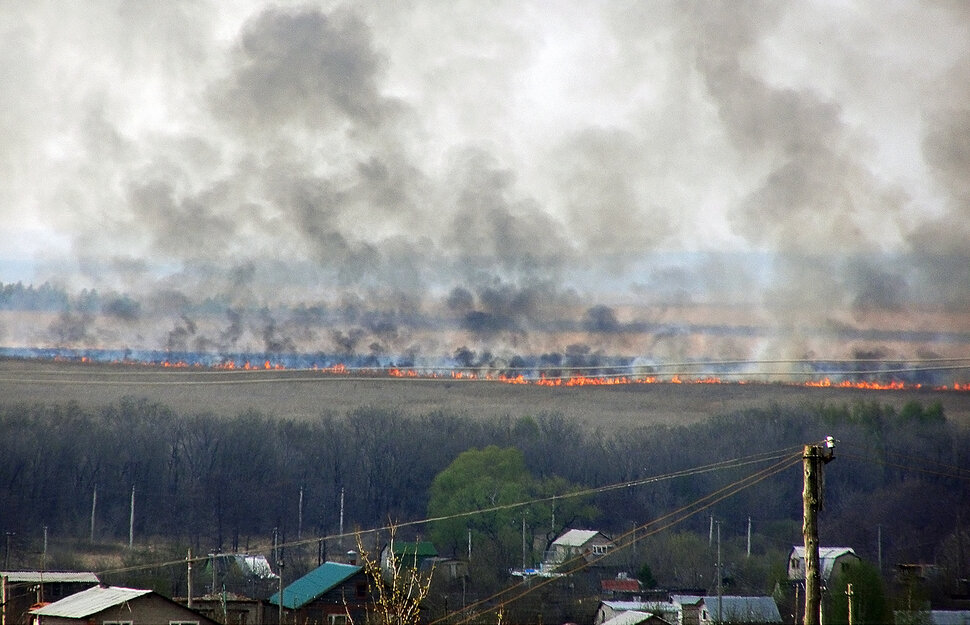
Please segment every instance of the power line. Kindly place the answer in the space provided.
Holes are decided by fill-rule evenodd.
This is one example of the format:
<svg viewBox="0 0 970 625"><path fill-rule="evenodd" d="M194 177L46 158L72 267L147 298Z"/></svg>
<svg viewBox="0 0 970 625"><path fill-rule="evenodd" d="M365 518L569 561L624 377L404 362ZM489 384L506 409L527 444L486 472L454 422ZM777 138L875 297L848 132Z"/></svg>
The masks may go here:
<svg viewBox="0 0 970 625"><path fill-rule="evenodd" d="M617 548L614 553L634 544L630 537L635 536L637 532L651 528L644 537L648 537L670 528L707 509L719 502L801 462L800 454L788 454L772 466L756 472L704 496L674 511L640 526L622 535L617 542ZM489 607L485 613L500 609L555 581L557 577L547 577L534 582L524 580L516 584L453 613L432 621L429 625L435 625L454 616L471 610L484 604L495 601L507 594L525 588L522 592L503 599L497 604ZM571 575L597 563L611 554L603 554L588 561L581 555L562 563L576 565L564 571L563 575ZM461 625L481 615L477 612L471 612L465 618L457 621L455 625Z"/></svg>
<svg viewBox="0 0 970 625"><path fill-rule="evenodd" d="M391 524L369 529L340 534L333 534L278 544L278 548L293 547L317 543L321 540L331 540L407 527L501 511L519 508L531 505L570 498L587 496L609 491L634 487L684 477L747 466L788 456L796 446L783 449L759 453L650 477L575 491L558 495L532 499L447 515ZM111 574L135 571L186 563L185 557L180 559L105 570L100 574ZM249 552L257 552L269 550L271 546L258 543Z"/></svg>

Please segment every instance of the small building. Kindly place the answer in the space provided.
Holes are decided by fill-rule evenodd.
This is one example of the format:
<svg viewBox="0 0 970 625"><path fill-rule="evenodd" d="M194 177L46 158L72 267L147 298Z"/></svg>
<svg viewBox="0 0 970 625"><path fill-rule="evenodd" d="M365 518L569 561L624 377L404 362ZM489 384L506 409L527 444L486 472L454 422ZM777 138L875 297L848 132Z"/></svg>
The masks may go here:
<svg viewBox="0 0 970 625"><path fill-rule="evenodd" d="M347 625L351 619L358 624L364 621L369 595L369 584L366 574L361 566L330 562L326 562L284 588L281 599L279 591L268 599L268 604L276 607L266 614L266 622L275 624L281 604L285 621L309 625Z"/></svg>
<svg viewBox="0 0 970 625"><path fill-rule="evenodd" d="M224 625L263 625L263 604L261 600L247 597L229 592L223 592L194 597L192 609Z"/></svg>
<svg viewBox="0 0 970 625"><path fill-rule="evenodd" d="M712 625L716 623L730 623L734 625L780 624L783 622L777 604L771 596L726 596L703 596L695 603L684 597L685 601L681 602L682 610L681 622L685 624L690 623L695 623L699 625Z"/></svg>
<svg viewBox="0 0 970 625"><path fill-rule="evenodd" d="M676 621L670 621L657 614L632 610L624 612L603 623L603 625L676 625Z"/></svg>
<svg viewBox="0 0 970 625"><path fill-rule="evenodd" d="M904 611L895 611L894 618L895 623L905 625L970 625L970 611L964 610L927 610L914 612Z"/></svg>
<svg viewBox="0 0 970 625"><path fill-rule="evenodd" d="M157 625L162 622L171 625L219 625L214 620L150 590L99 585L30 611L34 625Z"/></svg>
<svg viewBox="0 0 970 625"><path fill-rule="evenodd" d="M439 554L433 544L427 541L418 541L412 542L395 540L391 542L382 549L380 557L381 568L385 578L391 578L391 563L392 555L396 566L400 569L413 569L421 571L431 566Z"/></svg>
<svg viewBox="0 0 970 625"><path fill-rule="evenodd" d="M839 547L819 547L819 563L820 575L823 585L828 583L833 575L837 576L853 564L860 562L861 558L851 548ZM789 556L788 563L788 579L793 582L804 582L805 576L805 551L804 546L794 546Z"/></svg>
<svg viewBox="0 0 970 625"><path fill-rule="evenodd" d="M601 591L601 595L604 599L619 600L627 600L638 601L642 593L641 585L639 580L631 577L626 573L620 573L614 578L603 579L600 581Z"/></svg>
<svg viewBox="0 0 970 625"><path fill-rule="evenodd" d="M554 541L546 555L544 567L553 569L570 563L581 564L580 559L588 563L595 561L607 555L617 547L614 542L601 532L594 530L586 530L572 529L565 532Z"/></svg>
<svg viewBox="0 0 970 625"><path fill-rule="evenodd" d="M635 601L601 601L594 617L594 625L602 625L608 622L621 623L614 620L627 612L635 612L658 616L669 623L678 623L680 607L672 602L658 601L651 602Z"/></svg>
<svg viewBox="0 0 970 625"><path fill-rule="evenodd" d="M32 608L59 600L91 587L99 585L100 579L92 572L17 571L0 571L0 607L5 625L27 625L31 619L29 612Z"/></svg>

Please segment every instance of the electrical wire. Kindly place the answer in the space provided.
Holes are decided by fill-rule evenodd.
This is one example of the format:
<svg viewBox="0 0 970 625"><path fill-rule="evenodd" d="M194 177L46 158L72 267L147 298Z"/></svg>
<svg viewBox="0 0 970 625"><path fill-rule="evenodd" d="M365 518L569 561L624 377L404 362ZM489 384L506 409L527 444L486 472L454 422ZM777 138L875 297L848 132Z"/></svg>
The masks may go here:
<svg viewBox="0 0 970 625"><path fill-rule="evenodd" d="M620 536L616 541L617 547L613 552L619 551L635 543L630 537L635 536L637 532L651 528L644 537L649 537L676 525L708 509L717 503L772 476L800 463L802 459L800 453L786 455L778 462L767 468L756 472L708 494L676 510L636 528ZM441 618L431 621L428 625L436 625L440 622L451 619L456 614L472 611L467 617L454 621L452 625L462 625L483 614L496 611L555 581L559 577L546 577L537 581L525 580ZM571 575L595 564L613 554L604 554L587 560L582 554L559 565L573 565L562 572L563 576ZM484 611L474 612L475 607L499 601ZM503 596L524 588L526 589L504 599Z"/></svg>
<svg viewBox="0 0 970 625"><path fill-rule="evenodd" d="M625 482L590 488L548 497L538 498L480 509L398 523L394 523L370 529L328 535L276 544L277 549L313 544L323 540L331 540L364 535L400 528L462 518L499 511L514 509L536 504L576 497L586 496L621 489L629 488L679 478L746 466L757 463L770 461L790 455L795 446L782 449L758 453L708 464L697 467ZM187 558L109 569L99 572L106 575L136 571L187 563ZM257 543L249 552L266 551L274 547L269 544ZM209 556L199 556L192 559L193 562L207 560ZM235 553L217 554L223 556L239 555Z"/></svg>

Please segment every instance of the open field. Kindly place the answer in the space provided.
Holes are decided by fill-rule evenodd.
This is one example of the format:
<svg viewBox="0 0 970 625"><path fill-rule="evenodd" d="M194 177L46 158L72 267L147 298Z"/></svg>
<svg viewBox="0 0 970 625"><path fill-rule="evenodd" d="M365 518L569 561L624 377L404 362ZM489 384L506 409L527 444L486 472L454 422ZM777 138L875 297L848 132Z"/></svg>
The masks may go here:
<svg viewBox="0 0 970 625"><path fill-rule="evenodd" d="M556 413L590 426L632 427L662 423L685 424L742 409L815 403L853 404L859 402L877 402L898 407L914 399L926 405L940 401L950 421L970 426L970 392L919 390L870 390L810 387L776 384L635 384L615 386L547 387L470 380L394 378L328 374L314 371L222 371L178 370L122 365L105 365L27 360L0 360L0 396L4 404L76 402L84 407L99 407L129 395L164 404L181 414L206 413L230 417L249 410L284 418L309 419L324 413L342 414L361 406L389 408L412 416L440 411L478 418Z"/></svg>

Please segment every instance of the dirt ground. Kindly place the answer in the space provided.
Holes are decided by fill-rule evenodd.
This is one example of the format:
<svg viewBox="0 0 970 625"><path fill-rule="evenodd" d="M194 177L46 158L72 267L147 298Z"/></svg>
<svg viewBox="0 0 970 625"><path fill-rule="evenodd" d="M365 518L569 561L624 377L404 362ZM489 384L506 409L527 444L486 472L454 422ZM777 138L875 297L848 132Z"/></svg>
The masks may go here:
<svg viewBox="0 0 970 625"><path fill-rule="evenodd" d="M28 360L0 360L0 401L4 404L78 402L81 406L95 408L129 396L164 404L181 414L209 414L232 417L250 409L282 418L311 419L323 414L343 414L361 406L395 409L410 416L440 411L476 418L557 413L592 427L631 427L656 424L684 424L743 409L816 403L853 404L859 402L877 402L899 407L914 399L926 405L939 401L951 421L970 426L970 392L919 390L870 390L808 387L779 384L635 384L616 386L548 387L467 380L394 378L387 376L337 375L311 371L222 371L176 370L124 365L107 365Z"/></svg>

